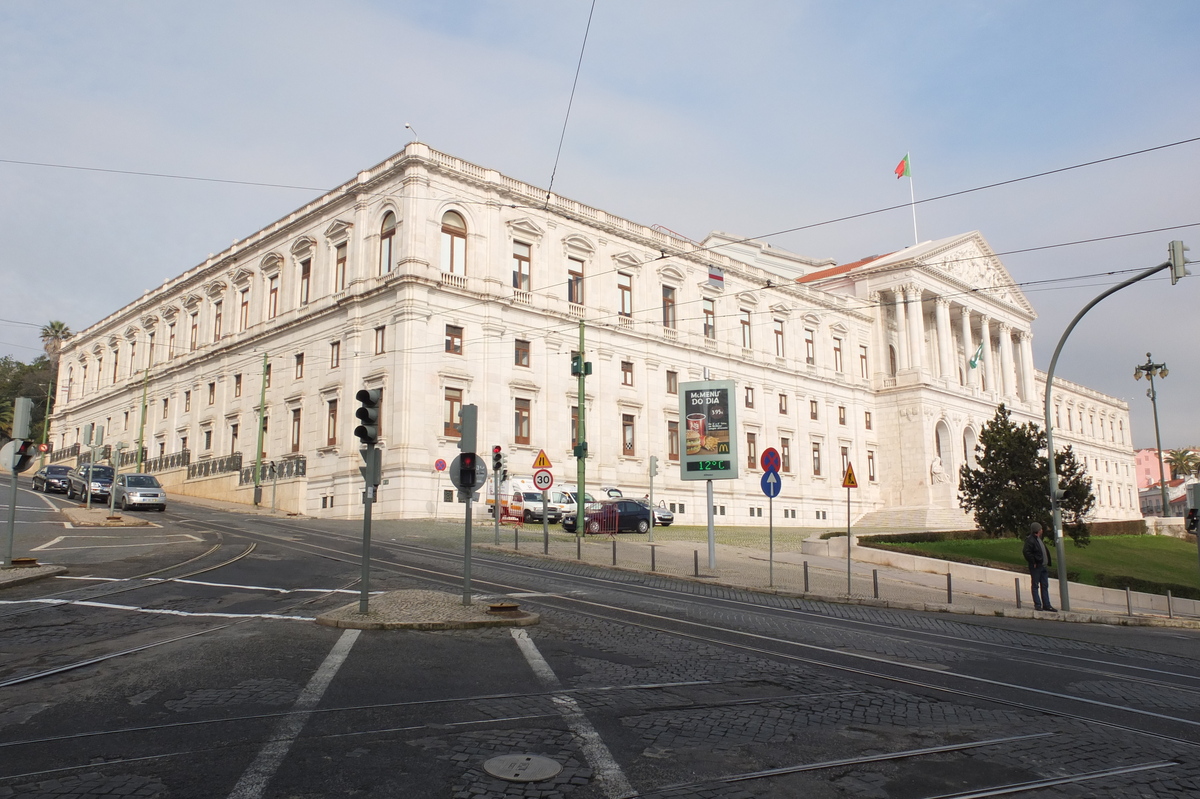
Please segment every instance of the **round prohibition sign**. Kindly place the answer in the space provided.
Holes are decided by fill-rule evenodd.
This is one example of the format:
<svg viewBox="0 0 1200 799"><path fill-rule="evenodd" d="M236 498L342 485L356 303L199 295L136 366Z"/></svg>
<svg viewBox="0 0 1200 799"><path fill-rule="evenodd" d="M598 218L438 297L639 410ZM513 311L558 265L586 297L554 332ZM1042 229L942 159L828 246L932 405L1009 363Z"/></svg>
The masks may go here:
<svg viewBox="0 0 1200 799"><path fill-rule="evenodd" d="M554 480L552 473L544 469L540 469L533 474L533 482L535 487L542 491L546 491L552 487Z"/></svg>
<svg viewBox="0 0 1200 799"><path fill-rule="evenodd" d="M782 464L780 453L773 446L764 450L760 458L760 464L764 472L776 472L780 471Z"/></svg>

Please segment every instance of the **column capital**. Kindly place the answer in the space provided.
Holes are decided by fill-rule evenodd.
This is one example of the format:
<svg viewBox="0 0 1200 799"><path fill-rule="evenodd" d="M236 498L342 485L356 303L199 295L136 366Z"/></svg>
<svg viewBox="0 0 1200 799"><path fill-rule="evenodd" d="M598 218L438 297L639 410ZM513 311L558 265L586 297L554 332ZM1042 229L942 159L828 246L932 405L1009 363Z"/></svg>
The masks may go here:
<svg viewBox="0 0 1200 799"><path fill-rule="evenodd" d="M961 316L965 319L969 320L973 313L971 309L967 306L963 305L964 306L960 306L959 312Z"/></svg>
<svg viewBox="0 0 1200 799"><path fill-rule="evenodd" d="M934 298L934 301L938 307L944 307L948 309L951 303L950 298L943 296L939 295Z"/></svg>
<svg viewBox="0 0 1200 799"><path fill-rule="evenodd" d="M999 329L1002 334L1009 334L1012 332L1013 328L1010 323L1003 321L999 321Z"/></svg>

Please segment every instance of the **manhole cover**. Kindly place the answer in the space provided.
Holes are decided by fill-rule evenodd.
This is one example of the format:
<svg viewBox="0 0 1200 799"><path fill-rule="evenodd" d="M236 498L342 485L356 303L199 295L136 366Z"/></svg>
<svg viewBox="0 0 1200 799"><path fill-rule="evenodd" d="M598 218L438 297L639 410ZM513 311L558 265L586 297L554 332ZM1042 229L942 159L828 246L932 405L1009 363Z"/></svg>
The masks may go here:
<svg viewBox="0 0 1200 799"><path fill-rule="evenodd" d="M562 770L562 766L554 760L543 756L535 755L512 754L494 757L486 761L482 766L489 775L508 781L517 782L534 782L546 780L555 776Z"/></svg>

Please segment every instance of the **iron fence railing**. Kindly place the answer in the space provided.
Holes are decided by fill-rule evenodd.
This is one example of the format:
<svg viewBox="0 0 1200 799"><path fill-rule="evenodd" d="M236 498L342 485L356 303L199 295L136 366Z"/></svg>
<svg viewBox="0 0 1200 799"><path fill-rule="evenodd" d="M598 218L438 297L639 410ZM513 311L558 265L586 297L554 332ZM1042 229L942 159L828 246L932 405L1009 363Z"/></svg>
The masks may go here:
<svg viewBox="0 0 1200 799"><path fill-rule="evenodd" d="M49 455L49 459L51 463L55 463L78 457L80 453L80 445L77 443L63 449L52 451Z"/></svg>
<svg viewBox="0 0 1200 799"><path fill-rule="evenodd" d="M262 462L259 483L277 479L287 479L306 476L306 459L303 455L278 461ZM239 485L251 485L255 483L255 468L253 464L240 470Z"/></svg>
<svg viewBox="0 0 1200 799"><path fill-rule="evenodd" d="M145 461L143 465L143 472L148 473L155 473L188 466L190 462L190 450L184 449L179 452L160 456L156 458Z"/></svg>
<svg viewBox="0 0 1200 799"><path fill-rule="evenodd" d="M207 477L230 472L239 472L242 467L242 455L240 452L214 459L205 459L189 464L188 469L188 480Z"/></svg>

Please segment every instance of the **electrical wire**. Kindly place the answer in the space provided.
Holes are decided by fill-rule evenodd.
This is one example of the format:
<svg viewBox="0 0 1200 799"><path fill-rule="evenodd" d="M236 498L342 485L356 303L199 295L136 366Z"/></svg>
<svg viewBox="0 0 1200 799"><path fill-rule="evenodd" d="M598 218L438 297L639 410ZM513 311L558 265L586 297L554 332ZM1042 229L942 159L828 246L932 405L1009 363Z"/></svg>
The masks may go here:
<svg viewBox="0 0 1200 799"><path fill-rule="evenodd" d="M578 82L591 24L595 8L596 0L592 0L591 6L580 51L576 69L562 128L548 187L546 193L545 206L548 207L564 141L571 110Z"/></svg>

